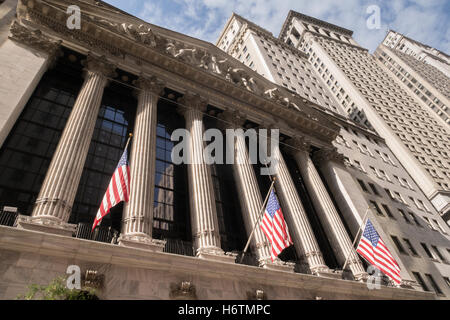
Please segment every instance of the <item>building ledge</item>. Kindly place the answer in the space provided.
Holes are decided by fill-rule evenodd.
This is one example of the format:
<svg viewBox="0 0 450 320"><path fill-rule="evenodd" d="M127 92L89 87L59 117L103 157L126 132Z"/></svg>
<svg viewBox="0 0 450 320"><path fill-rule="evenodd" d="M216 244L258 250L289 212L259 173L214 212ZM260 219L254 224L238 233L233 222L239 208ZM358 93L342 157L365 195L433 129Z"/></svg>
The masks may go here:
<svg viewBox="0 0 450 320"><path fill-rule="evenodd" d="M103 243L40 232L0 226L0 250L27 252L50 257L61 257L78 262L103 264L179 274L199 275L216 281L217 280L250 282L256 286L274 286L273 279L277 279L277 286L292 290L311 291L326 299L404 299L408 300L421 299L436 299L435 294L401 288L383 287L378 290L369 290L366 284L360 282L328 278L243 265L158 252ZM293 295L292 299L302 299Z"/></svg>

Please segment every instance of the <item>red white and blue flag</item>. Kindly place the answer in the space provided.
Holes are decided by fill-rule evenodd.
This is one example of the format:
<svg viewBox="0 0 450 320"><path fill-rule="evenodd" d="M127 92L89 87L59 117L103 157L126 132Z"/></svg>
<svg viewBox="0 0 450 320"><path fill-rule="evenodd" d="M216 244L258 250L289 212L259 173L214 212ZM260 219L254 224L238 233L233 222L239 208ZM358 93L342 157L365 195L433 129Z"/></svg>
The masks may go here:
<svg viewBox="0 0 450 320"><path fill-rule="evenodd" d="M376 267L398 285L400 284L402 280L400 276L400 268L374 227L369 218L356 251L362 256L371 264Z"/></svg>
<svg viewBox="0 0 450 320"><path fill-rule="evenodd" d="M289 232L288 227L285 221L281 208L274 191L272 190L270 195L264 215L260 226L262 230L270 242L271 246L271 255L272 263L282 251L293 244Z"/></svg>
<svg viewBox="0 0 450 320"><path fill-rule="evenodd" d="M123 154L113 175L107 190L95 219L92 229L93 230L110 211L109 210L121 202L121 201L128 202L129 198L130 175L130 171L127 154L127 147Z"/></svg>

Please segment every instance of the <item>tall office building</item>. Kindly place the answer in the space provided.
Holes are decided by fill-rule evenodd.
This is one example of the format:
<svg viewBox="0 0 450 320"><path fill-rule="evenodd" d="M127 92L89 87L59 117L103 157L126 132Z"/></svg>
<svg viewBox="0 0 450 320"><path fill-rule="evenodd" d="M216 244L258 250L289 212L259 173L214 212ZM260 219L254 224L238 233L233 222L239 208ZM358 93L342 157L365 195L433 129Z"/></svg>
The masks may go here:
<svg viewBox="0 0 450 320"><path fill-rule="evenodd" d="M356 110L346 110L354 114L357 109L379 135L385 138L389 147L441 215L445 217L450 209L450 168L448 163L450 146L450 130L443 118L422 103L418 103L416 99L386 71L385 66L371 55L366 49L362 48L353 40L351 32L319 20L291 11L281 31L279 39L308 54L310 61L317 71L328 70L329 75L324 75L324 80L331 89L348 98L340 101L353 104Z"/></svg>
<svg viewBox="0 0 450 320"><path fill-rule="evenodd" d="M409 91L411 96L415 98L417 102L424 105L432 110L450 127L450 106L449 102L450 94L450 57L444 53L424 45L406 37L393 31L389 31L385 39L379 46L375 52L375 57L384 65L391 75L405 90Z"/></svg>
<svg viewBox="0 0 450 320"><path fill-rule="evenodd" d="M321 166L323 176L336 199L339 207L351 232L355 236L367 207L371 206L373 214L371 218L382 232L382 236L393 249L404 270L408 272L410 278L416 280L422 275L434 272L432 276L441 280L439 286L446 288L446 282L450 269L445 261L437 262L428 253L427 247L441 247L443 251L448 253L449 240L448 227L432 204L396 155L389 147L389 142L384 139L383 131L374 132L360 105L362 99L360 94L339 68L344 65L354 68L362 66L362 62L354 60L353 56L360 56L372 63L377 73L371 75L372 70L364 71L365 76L375 80L387 78L388 74L382 74L373 57L353 40L351 31L298 13L291 12L283 30L290 26L284 38L277 39L269 32L236 14L230 17L216 44L220 48L274 82L313 102L315 106L328 114L341 129L334 144L344 157L348 172L328 170ZM351 50L352 60L335 62L319 45L319 39ZM372 91L372 87L364 91L381 97L380 90ZM345 58L345 52L338 51L332 56ZM369 83L363 76L361 83ZM311 43L305 39L312 39ZM374 100L373 104L378 108Z"/></svg>

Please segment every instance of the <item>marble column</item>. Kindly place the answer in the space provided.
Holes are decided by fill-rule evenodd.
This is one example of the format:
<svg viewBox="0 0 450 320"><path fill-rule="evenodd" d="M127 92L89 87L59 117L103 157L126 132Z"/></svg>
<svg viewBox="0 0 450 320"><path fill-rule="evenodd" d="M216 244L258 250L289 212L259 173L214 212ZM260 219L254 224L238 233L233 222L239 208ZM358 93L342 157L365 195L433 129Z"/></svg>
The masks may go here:
<svg viewBox="0 0 450 320"><path fill-rule="evenodd" d="M191 93L187 93L177 101L181 104L178 109L179 113L185 117L186 123L186 129L189 134L188 141L188 176L190 207L190 212L192 232L197 257L201 258L234 263L235 256L227 254L221 249L220 236L213 183L210 166L205 163L203 153L205 146L203 139L204 130L203 115L207 108L207 101L196 94Z"/></svg>
<svg viewBox="0 0 450 320"><path fill-rule="evenodd" d="M164 84L154 77L148 78L142 76L133 84L140 89L137 93L138 97L138 104L135 121L130 159L130 193L129 202L125 204L123 214L121 235L119 239L119 245L137 247L153 251L163 251L166 242L152 238L153 224L153 216L155 181L156 145L157 107L160 94L164 89Z"/></svg>
<svg viewBox="0 0 450 320"><path fill-rule="evenodd" d="M32 216L21 221L19 225L25 228L40 229L44 228L48 232L53 232L68 235L72 234L75 227L67 224L69 219L90 144L102 99L104 89L108 82L108 77L114 76L115 67L106 61L106 57L96 58L90 55L84 60L85 72L85 79L80 92L76 100L53 157L35 204Z"/></svg>
<svg viewBox="0 0 450 320"><path fill-rule="evenodd" d="M352 242L349 236L329 194L314 164L309 155L311 146L305 139L301 137L289 140L288 144L292 145L295 148L289 148L295 159L316 211L329 239L333 250L340 265L343 266L348 256L348 266L357 280L361 280L367 276L366 272L353 247Z"/></svg>
<svg viewBox="0 0 450 320"><path fill-rule="evenodd" d="M242 129L246 119L244 115L236 111L226 111L219 116L224 121L223 128L234 130L234 138L233 145L229 147L234 149L234 156L233 171L234 179L237 185L239 199L247 236L250 236L257 222L261 222L260 218L263 201L253 166L250 161L245 139L245 131ZM293 271L293 266L286 264L279 259L273 262L271 260L271 246L258 224L255 230L250 246L257 257L261 267L286 271Z"/></svg>
<svg viewBox="0 0 450 320"><path fill-rule="evenodd" d="M281 202L282 209L292 237L297 254L299 258L308 264L309 271L313 274L327 276L332 271L327 267L304 208L296 188L280 150L279 145L273 148L274 154L270 156L277 162L276 177L276 190ZM268 139L269 143L277 143L277 141L272 141L270 137L270 131L272 128L269 124L268 129Z"/></svg>

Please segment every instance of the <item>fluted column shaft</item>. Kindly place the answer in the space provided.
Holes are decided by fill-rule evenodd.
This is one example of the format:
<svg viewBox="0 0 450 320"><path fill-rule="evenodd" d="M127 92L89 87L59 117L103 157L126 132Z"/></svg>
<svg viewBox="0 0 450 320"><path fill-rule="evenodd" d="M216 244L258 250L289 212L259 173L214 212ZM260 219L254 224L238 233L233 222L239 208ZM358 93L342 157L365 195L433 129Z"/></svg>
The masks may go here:
<svg viewBox="0 0 450 320"><path fill-rule="evenodd" d="M124 215L122 221L122 235L129 236L147 237L151 238L153 229L153 217L155 178L156 144L157 106L159 98L159 94L163 89L163 85L153 78L147 79L142 77L134 84L141 89L138 93L138 106L135 120L130 161L130 193L129 202L124 205Z"/></svg>
<svg viewBox="0 0 450 320"><path fill-rule="evenodd" d="M115 68L102 60L89 56L86 61L85 80L72 110L54 155L37 199L32 216L42 218L63 222L67 222L69 218L80 180L90 144L103 94L106 85L108 81L107 77L113 74Z"/></svg>
<svg viewBox="0 0 450 320"><path fill-rule="evenodd" d="M250 162L245 139L244 132L240 127L243 123L244 118L237 119L237 115L229 113L222 116L235 131L234 148L234 155L233 174L237 185L238 193L246 231L249 237L252 232L260 215L263 202L253 167ZM269 264L271 260L270 244L267 240L261 229L257 226L252 240L251 245L258 258L260 265Z"/></svg>
<svg viewBox="0 0 450 320"><path fill-rule="evenodd" d="M204 161L203 153L205 145L203 138L204 129L203 118L203 112L206 111L207 103L199 97L194 95L186 94L180 101L184 107L178 110L184 115L186 122L186 128L190 135L188 143L188 176L191 224L195 247L197 252L197 256L202 256L202 253L216 255L224 254L221 248L219 230L213 183L210 167Z"/></svg>
<svg viewBox="0 0 450 320"><path fill-rule="evenodd" d="M278 162L277 177L276 187L285 211L286 211L285 217L287 221L296 250L299 257L304 257L309 266L309 268L312 273L326 272L330 269L326 265L306 213L284 159L279 148L275 148L275 156Z"/></svg>
<svg viewBox="0 0 450 320"><path fill-rule="evenodd" d="M293 154L300 170L302 176L315 208L330 240L334 252L339 263L343 266L348 256L349 260L348 266L356 278L366 273L353 247L350 238L347 233L342 221L326 188L307 150L296 150Z"/></svg>

